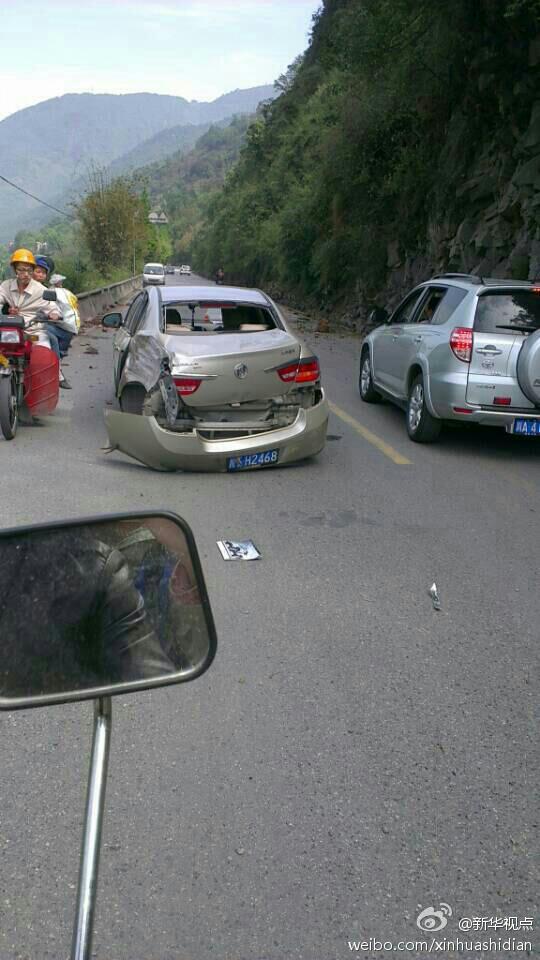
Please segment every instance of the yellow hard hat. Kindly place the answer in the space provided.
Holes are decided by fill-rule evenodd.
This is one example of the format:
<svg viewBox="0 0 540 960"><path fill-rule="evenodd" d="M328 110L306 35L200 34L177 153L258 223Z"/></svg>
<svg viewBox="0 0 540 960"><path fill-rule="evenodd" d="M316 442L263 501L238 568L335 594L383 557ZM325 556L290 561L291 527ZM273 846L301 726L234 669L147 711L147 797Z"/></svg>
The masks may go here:
<svg viewBox="0 0 540 960"><path fill-rule="evenodd" d="M25 263L34 266L36 265L35 260L33 253L29 250L25 248L18 248L12 255L9 262L13 265L17 263Z"/></svg>

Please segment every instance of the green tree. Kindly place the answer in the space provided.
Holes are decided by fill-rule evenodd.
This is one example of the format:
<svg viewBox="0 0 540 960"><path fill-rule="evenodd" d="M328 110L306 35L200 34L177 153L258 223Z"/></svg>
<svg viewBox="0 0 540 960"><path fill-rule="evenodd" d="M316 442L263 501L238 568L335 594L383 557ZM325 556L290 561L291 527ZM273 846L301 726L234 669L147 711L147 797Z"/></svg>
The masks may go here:
<svg viewBox="0 0 540 960"><path fill-rule="evenodd" d="M145 260L161 263L168 263L171 258L173 248L168 228L164 225L150 225L150 227L146 242L146 251Z"/></svg>
<svg viewBox="0 0 540 960"><path fill-rule="evenodd" d="M81 226L81 236L94 265L106 275L116 268L122 267L131 271L146 253L153 240L148 218L148 206L146 198L137 192L132 181L124 177L110 179L104 170L96 168L89 174L89 191L77 205L76 210Z"/></svg>

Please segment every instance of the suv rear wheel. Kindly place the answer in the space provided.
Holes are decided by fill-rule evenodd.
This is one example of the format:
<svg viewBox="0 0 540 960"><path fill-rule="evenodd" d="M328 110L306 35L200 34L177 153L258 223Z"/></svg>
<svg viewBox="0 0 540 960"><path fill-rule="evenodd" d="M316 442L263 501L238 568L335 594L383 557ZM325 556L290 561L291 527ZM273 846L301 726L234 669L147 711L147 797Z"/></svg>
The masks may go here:
<svg viewBox="0 0 540 960"><path fill-rule="evenodd" d="M375 403L381 400L380 394L374 389L373 385L371 363L369 349L365 348L361 355L359 383L359 391L362 400L368 403Z"/></svg>
<svg viewBox="0 0 540 960"><path fill-rule="evenodd" d="M442 422L431 415L426 407L424 385L422 375L418 375L413 381L409 391L407 409L407 431L411 440L420 443L434 442L439 436L442 426Z"/></svg>

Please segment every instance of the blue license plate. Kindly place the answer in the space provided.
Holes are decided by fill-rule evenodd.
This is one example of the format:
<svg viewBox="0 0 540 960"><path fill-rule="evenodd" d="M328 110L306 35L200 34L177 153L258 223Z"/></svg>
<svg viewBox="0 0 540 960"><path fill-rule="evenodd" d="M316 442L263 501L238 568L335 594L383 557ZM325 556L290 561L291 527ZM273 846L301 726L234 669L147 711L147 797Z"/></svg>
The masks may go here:
<svg viewBox="0 0 540 960"><path fill-rule="evenodd" d="M540 437L540 420L536 419L522 418L516 418L513 422L511 431L512 433L527 436L535 436Z"/></svg>
<svg viewBox="0 0 540 960"><path fill-rule="evenodd" d="M270 451L256 452L235 457L228 457L227 466L228 471L234 471L250 469L278 463L279 450L275 449Z"/></svg>

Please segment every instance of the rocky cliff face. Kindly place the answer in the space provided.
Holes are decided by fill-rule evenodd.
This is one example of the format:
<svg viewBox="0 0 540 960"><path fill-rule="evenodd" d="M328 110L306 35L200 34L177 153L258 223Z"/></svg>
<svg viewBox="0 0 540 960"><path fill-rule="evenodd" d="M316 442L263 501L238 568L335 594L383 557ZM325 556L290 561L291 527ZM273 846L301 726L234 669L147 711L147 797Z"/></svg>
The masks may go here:
<svg viewBox="0 0 540 960"><path fill-rule="evenodd" d="M528 122L519 126L503 114L495 136L485 143L479 138L475 124L459 110L453 115L449 124L447 141L440 156L439 165L442 178L453 183L453 197L446 196L446 210L440 201L435 203L434 217L429 220L424 248L413 252L402 249L397 241L388 243L388 283L375 300L392 308L410 288L435 273L449 271L466 272L484 276L525 280L540 280L540 85L540 38L531 41L529 52L529 74L520 92L518 83L512 93L518 103L521 94L527 104ZM359 284L359 305L352 313L362 325L373 298L365 296ZM480 90L489 90L490 74L480 72L476 81ZM463 170L462 154L465 150L472 159ZM478 151L470 150L476 136L478 143ZM499 113L499 107L494 97L493 110Z"/></svg>

